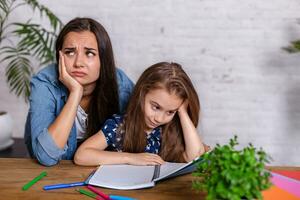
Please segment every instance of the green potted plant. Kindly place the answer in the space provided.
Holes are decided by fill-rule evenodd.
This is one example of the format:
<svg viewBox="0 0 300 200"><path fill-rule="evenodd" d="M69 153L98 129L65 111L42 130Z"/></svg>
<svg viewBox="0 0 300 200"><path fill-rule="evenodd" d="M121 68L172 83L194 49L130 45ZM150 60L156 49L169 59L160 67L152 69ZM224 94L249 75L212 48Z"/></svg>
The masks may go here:
<svg viewBox="0 0 300 200"><path fill-rule="evenodd" d="M258 150L251 144L240 150L235 149L235 147L238 143L237 136L230 140L229 144L220 146L218 143L214 149L203 156L204 161L198 164L197 169L193 174L196 178L193 182L193 189L204 191L207 193L206 200L219 199L228 199L232 200L249 199L262 199L261 191L271 187L270 178L270 173L265 170L265 163L267 163L269 158L265 152L261 149Z"/></svg>
<svg viewBox="0 0 300 200"><path fill-rule="evenodd" d="M55 60L54 51L55 40L58 32L62 26L61 21L46 7L38 3L38 0L0 0L0 61L1 67L5 67L6 80L11 92L14 92L18 96L22 96L26 102L30 93L29 86L30 79L33 73L34 66L33 63L38 63L37 66L45 65L54 61ZM32 14L38 11L40 18L45 19L49 22L50 26L49 30L39 24L32 22L33 18L29 19L26 23L15 22L10 20L9 19L13 13L19 11L16 9L23 6L32 8Z"/></svg>

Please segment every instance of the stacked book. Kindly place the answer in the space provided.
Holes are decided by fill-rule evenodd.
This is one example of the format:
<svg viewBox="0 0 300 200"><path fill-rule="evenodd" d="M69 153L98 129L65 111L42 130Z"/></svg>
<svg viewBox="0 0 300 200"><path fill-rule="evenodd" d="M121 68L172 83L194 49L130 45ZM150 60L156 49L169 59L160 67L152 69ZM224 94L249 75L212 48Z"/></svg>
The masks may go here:
<svg viewBox="0 0 300 200"><path fill-rule="evenodd" d="M272 170L271 173L272 175L271 180L273 185L267 190L263 191L263 199L266 200L300 200L300 171L292 170Z"/></svg>

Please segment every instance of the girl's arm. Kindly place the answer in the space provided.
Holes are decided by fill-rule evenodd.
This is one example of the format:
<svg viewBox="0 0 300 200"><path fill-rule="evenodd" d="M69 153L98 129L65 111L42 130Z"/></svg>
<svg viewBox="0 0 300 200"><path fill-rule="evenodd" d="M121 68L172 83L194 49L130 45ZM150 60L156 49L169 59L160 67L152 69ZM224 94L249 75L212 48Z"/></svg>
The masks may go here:
<svg viewBox="0 0 300 200"><path fill-rule="evenodd" d="M188 162L200 156L204 153L205 153L205 148L199 135L196 128L190 118L187 111L188 103L187 99L180 107L178 110L178 113L180 120L183 132L184 139L185 145L185 152L183 153L184 159Z"/></svg>
<svg viewBox="0 0 300 200"><path fill-rule="evenodd" d="M66 103L63 108L61 112L57 117L53 123L48 127L48 130L54 141L57 145L59 148L63 149L68 139L69 135L70 132L74 122L78 106L82 98L83 92L83 88L75 79L70 76L66 70L66 67L64 62L64 58L61 52L60 51L59 68L59 78L62 83L67 87L70 93Z"/></svg>
<svg viewBox="0 0 300 200"><path fill-rule="evenodd" d="M142 165L159 165L164 163L164 162L159 155L148 153L133 153L119 152L105 151L107 144L106 139L101 129L100 131L89 138L78 148L75 154L74 158L74 162L79 165L89 166L93 166L109 164L121 164Z"/></svg>

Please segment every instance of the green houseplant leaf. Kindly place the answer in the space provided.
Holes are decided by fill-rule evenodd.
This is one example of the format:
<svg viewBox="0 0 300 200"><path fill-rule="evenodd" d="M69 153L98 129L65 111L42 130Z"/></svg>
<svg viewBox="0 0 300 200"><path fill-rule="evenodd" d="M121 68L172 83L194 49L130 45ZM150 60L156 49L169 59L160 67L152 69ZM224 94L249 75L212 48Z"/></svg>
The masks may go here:
<svg viewBox="0 0 300 200"><path fill-rule="evenodd" d="M31 54L25 49L23 49L19 47L15 48L6 46L8 47L2 47L2 53L6 54L6 58L5 56L1 61L9 60L8 64L6 67L6 73L7 81L12 92L13 90L17 96L18 96L22 95L26 101L29 94L30 93L29 86L29 80L31 76L32 72L31 64L28 57Z"/></svg>
<svg viewBox="0 0 300 200"><path fill-rule="evenodd" d="M265 170L265 165L268 161L268 155L261 149L258 150L251 144L241 150L234 149L238 143L236 135L228 144L220 146L218 143L212 151L203 155L204 162L199 163L196 171L192 174L197 178L193 182L193 188L197 190L206 191L207 193L206 199L210 200L217 199L228 199L232 200L249 199L262 199L261 191L269 188L271 184L269 179L270 173Z"/></svg>
<svg viewBox="0 0 300 200"><path fill-rule="evenodd" d="M300 52L300 40L298 40L290 42L290 45L286 47L283 47L284 50L290 53L295 53Z"/></svg>
<svg viewBox="0 0 300 200"><path fill-rule="evenodd" d="M1 54L0 60L1 66L6 66L6 79L11 92L13 92L18 96L22 96L26 102L30 94L29 85L30 79L33 73L33 69L35 68L32 63L32 59L38 61L38 67L44 65L54 62L55 58L54 48L57 32L62 28L62 22L46 7L40 4L35 0L5 0L0 2L0 50ZM25 23L15 22L8 22L8 16L12 13L17 11L15 9L22 6L30 6L33 12L38 11L41 18L46 18L50 23L50 29L48 30L39 24L33 23L31 19ZM17 42L12 42L14 37Z"/></svg>
<svg viewBox="0 0 300 200"><path fill-rule="evenodd" d="M41 62L41 65L54 61L54 55L53 53L54 49L54 45L56 37L55 33L47 31L39 25L37 24L32 24L28 22L24 24L20 23L15 23L16 29L14 32L15 33L21 38L18 44L22 49L26 49Z"/></svg>

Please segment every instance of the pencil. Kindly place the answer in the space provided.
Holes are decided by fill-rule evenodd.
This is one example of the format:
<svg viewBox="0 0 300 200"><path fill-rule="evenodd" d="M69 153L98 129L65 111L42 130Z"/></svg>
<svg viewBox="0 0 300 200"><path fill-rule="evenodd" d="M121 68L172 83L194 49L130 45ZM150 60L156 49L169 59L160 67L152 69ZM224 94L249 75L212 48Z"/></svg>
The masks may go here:
<svg viewBox="0 0 300 200"><path fill-rule="evenodd" d="M102 197L102 198L106 200L110 200L110 197L102 192L93 187L94 186L88 185L87 187L88 189Z"/></svg>
<svg viewBox="0 0 300 200"><path fill-rule="evenodd" d="M76 191L80 192L80 193L90 197L93 198L95 198L96 200L97 195L95 193L81 189L76 189Z"/></svg>
<svg viewBox="0 0 300 200"><path fill-rule="evenodd" d="M25 191L27 190L34 184L48 174L46 173L48 172L44 171L43 172L32 180L22 187L22 190Z"/></svg>

